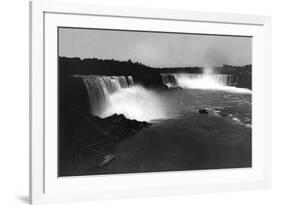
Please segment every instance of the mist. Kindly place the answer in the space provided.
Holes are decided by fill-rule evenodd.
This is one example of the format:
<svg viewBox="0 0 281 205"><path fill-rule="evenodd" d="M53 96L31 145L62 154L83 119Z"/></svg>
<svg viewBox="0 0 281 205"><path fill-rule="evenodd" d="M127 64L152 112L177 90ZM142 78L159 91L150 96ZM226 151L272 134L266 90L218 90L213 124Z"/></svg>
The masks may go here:
<svg viewBox="0 0 281 205"><path fill-rule="evenodd" d="M123 114L126 118L134 120L142 121L146 121L148 122L154 120L158 120L167 118L168 116L166 112L165 103L161 98L161 96L152 90L147 89L139 85L137 85L124 89L119 90L115 93L110 96L110 104L104 111L102 115L105 117L110 116L114 114Z"/></svg>

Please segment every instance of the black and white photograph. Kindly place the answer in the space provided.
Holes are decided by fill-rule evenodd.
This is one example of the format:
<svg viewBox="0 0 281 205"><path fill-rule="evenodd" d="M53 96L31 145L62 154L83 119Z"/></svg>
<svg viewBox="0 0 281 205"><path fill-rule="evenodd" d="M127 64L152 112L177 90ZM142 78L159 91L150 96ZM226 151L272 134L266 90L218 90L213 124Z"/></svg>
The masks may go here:
<svg viewBox="0 0 281 205"><path fill-rule="evenodd" d="M87 28L58 27L58 164L58 177L72 176L139 173L223 169L246 168L252 167L252 36L217 35L204 33L181 33L150 31L119 30Z"/></svg>

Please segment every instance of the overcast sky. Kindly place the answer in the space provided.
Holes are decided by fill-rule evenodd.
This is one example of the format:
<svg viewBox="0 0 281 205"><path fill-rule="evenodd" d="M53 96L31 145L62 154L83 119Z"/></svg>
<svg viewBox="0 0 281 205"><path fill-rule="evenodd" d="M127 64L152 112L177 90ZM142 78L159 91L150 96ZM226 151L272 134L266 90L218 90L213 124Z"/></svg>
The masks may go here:
<svg viewBox="0 0 281 205"><path fill-rule="evenodd" d="M124 60L130 59L134 62L140 62L146 65L154 67L171 67L194 66L216 66L224 64L241 65L251 64L252 48L252 39L248 37L221 36L207 35L178 34L164 33L139 32L125 31L115 31L107 30L59 28L59 56L87 58L94 58Z"/></svg>

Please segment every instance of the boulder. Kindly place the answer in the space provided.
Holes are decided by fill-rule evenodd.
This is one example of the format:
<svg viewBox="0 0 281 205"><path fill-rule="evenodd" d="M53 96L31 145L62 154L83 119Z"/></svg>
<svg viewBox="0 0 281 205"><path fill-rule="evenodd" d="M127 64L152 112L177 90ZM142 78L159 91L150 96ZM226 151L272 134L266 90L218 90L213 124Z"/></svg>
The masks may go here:
<svg viewBox="0 0 281 205"><path fill-rule="evenodd" d="M200 109L198 112L201 114L208 114L208 111L205 109Z"/></svg>

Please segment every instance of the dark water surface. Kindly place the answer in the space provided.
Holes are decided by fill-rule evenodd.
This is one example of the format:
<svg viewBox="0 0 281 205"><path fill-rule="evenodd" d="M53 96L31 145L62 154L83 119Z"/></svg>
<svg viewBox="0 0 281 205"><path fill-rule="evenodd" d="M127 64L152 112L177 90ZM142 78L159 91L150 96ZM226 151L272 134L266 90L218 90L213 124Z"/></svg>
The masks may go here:
<svg viewBox="0 0 281 205"><path fill-rule="evenodd" d="M251 127L251 94L247 93L242 93L225 91L221 90L214 90L192 89L183 89L181 90L171 90L167 92L163 92L164 99L163 100L168 103L167 109L169 113L167 115L175 116L179 116L184 115L188 113L196 112L200 109L207 109L209 112L209 114L219 117L223 117L224 119L232 121L234 124L238 124L243 125L247 127Z"/></svg>

